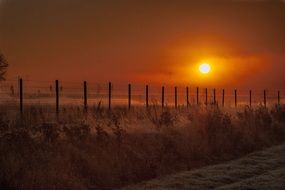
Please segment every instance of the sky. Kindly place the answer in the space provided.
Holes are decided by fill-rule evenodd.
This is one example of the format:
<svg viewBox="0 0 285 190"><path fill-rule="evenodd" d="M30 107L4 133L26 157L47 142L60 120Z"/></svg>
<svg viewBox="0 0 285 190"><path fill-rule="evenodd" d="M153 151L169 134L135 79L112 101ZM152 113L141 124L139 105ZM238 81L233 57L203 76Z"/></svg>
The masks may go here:
<svg viewBox="0 0 285 190"><path fill-rule="evenodd" d="M185 84L207 86L220 86L268 88L282 88L285 83L284 73L285 69L285 2L280 0L265 1L261 0L202 0L198 1L184 0L167 1L162 0L22 0L0 0L0 51L4 54L10 65L7 78L14 78L18 76L35 80L45 80L92 81L103 82L107 81L145 83ZM198 65L206 61L213 67L209 75L203 75L198 72Z"/></svg>

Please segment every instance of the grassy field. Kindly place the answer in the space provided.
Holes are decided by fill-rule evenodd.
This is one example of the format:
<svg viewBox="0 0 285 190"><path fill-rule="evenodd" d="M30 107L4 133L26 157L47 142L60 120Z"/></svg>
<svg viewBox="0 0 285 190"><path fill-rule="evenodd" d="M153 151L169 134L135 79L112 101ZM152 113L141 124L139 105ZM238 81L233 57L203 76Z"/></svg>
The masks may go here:
<svg viewBox="0 0 285 190"><path fill-rule="evenodd" d="M266 190L270 189L279 190L283 190L285 187L285 144L276 146L257 152L248 155L240 159L222 164L210 166L204 168L191 171L183 172L140 184L124 188L124 190L135 190L152 189L161 190L165 189L170 190L174 189L189 190L199 190L201 189L206 190L211 189L224 190L228 189L249 190L247 189L256 190Z"/></svg>
<svg viewBox="0 0 285 190"><path fill-rule="evenodd" d="M239 158L252 152L282 143L285 138L285 106L278 106L268 109L262 106L252 109L248 107L238 110L223 110L216 106L181 108L177 109L169 108L162 109L156 106L152 106L147 110L139 106L129 111L125 108L116 107L111 112L98 106L89 108L88 113L84 113L79 107L67 107L63 108L57 118L49 107L31 106L25 110L23 115L1 109L0 118L0 189L113 189L186 170L190 170Z"/></svg>

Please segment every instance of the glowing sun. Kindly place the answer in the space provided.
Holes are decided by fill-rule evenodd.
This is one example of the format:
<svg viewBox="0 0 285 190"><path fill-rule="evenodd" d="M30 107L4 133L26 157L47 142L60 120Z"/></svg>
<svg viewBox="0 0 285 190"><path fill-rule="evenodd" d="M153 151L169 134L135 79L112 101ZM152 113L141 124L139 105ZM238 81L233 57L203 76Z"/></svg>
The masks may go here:
<svg viewBox="0 0 285 190"><path fill-rule="evenodd" d="M208 74L211 70L211 68L210 64L206 63L204 63L200 65L199 68L200 73L204 74Z"/></svg>

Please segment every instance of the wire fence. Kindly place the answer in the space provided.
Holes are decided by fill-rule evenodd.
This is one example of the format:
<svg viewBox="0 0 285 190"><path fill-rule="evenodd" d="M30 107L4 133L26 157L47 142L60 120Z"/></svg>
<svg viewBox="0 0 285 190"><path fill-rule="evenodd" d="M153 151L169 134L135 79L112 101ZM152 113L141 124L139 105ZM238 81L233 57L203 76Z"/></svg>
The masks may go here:
<svg viewBox="0 0 285 190"><path fill-rule="evenodd" d="M203 88L188 86L171 86L167 85L163 86L153 85L129 84L111 83L91 83L87 82L53 81L38 81L17 79L15 80L8 80L0 83L0 106L6 109L10 107L13 109L18 109L22 111L25 106L34 106L38 105L45 106L55 106L58 112L60 107L65 105L72 106L81 106L87 109L87 107L99 105L110 109L115 106L125 106L130 108L136 106L148 106L152 105L174 107L188 107L192 105L206 106L207 105L215 105L227 107L254 106L260 105L269 106L285 103L285 89L253 89L243 90L239 89Z"/></svg>

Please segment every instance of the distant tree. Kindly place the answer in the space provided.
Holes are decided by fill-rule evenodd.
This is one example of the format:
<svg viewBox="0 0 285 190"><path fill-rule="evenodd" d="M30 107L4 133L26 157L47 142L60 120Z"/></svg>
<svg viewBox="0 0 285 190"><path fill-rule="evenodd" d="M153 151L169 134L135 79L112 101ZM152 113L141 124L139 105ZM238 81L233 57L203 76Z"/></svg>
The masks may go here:
<svg viewBox="0 0 285 190"><path fill-rule="evenodd" d="M7 73L8 63L3 54L0 52L0 81L2 81L6 79L5 77L6 71Z"/></svg>

